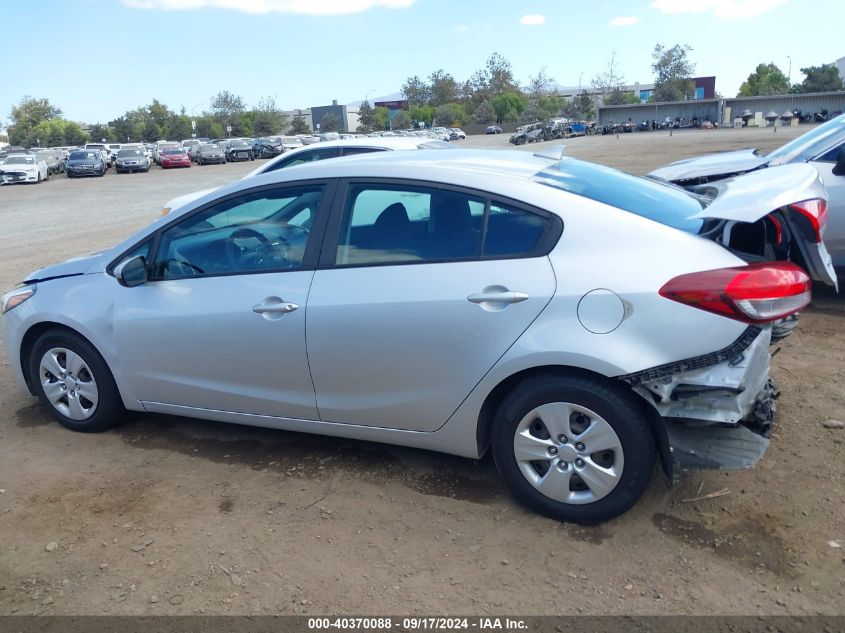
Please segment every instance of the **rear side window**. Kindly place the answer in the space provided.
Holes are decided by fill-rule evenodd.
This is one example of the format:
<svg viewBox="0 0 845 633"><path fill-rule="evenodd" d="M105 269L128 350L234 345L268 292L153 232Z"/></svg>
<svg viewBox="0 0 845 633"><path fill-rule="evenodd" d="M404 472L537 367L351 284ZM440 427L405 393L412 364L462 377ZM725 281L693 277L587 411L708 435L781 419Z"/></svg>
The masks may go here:
<svg viewBox="0 0 845 633"><path fill-rule="evenodd" d="M341 266L470 260L484 258L532 257L546 254L560 235L560 223L547 216L473 194L422 186L352 185L349 189L341 222L335 264Z"/></svg>
<svg viewBox="0 0 845 633"><path fill-rule="evenodd" d="M698 234L704 224L703 220L694 218L707 204L706 199L692 194L674 185L632 175L607 167L571 159L565 159L558 163L539 172L535 177L541 183L621 209L689 233Z"/></svg>
<svg viewBox="0 0 845 633"><path fill-rule="evenodd" d="M370 153L385 151L381 148L369 147L342 147L342 155L347 156Z"/></svg>
<svg viewBox="0 0 845 633"><path fill-rule="evenodd" d="M516 209L493 202L490 207L484 239L483 256L488 257L501 257L527 255L534 252L544 233L547 223L546 219L538 215L520 209Z"/></svg>

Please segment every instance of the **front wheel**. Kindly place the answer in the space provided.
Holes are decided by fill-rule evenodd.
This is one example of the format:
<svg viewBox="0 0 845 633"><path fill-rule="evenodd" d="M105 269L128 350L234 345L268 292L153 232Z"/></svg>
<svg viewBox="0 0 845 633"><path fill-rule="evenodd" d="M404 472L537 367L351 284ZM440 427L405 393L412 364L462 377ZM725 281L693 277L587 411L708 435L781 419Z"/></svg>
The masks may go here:
<svg viewBox="0 0 845 633"><path fill-rule="evenodd" d="M83 432L98 432L117 424L123 416L124 411L115 382L109 369L102 357L88 341L73 332L63 331L50 331L41 336L34 345L30 355L30 375L38 397L42 404L58 422L70 429Z"/></svg>
<svg viewBox="0 0 845 633"><path fill-rule="evenodd" d="M648 421L632 395L611 384L589 377L557 375L542 375L524 381L505 398L495 417L491 438L492 450L497 467L508 489L518 500L539 513L563 521L592 524L610 520L626 512L641 498L650 480L655 458L653 435Z"/></svg>

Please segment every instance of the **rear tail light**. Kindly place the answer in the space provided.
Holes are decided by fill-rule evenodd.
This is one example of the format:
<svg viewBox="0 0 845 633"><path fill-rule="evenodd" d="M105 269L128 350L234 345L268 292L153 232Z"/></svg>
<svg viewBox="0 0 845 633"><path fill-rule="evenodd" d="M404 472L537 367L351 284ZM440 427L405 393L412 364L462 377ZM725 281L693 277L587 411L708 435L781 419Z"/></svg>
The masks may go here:
<svg viewBox="0 0 845 633"><path fill-rule="evenodd" d="M790 205L790 209L797 211L808 220L814 233L813 237L817 243L821 242L827 227L828 216L827 215L827 202L823 199L813 199Z"/></svg>
<svg viewBox="0 0 845 633"><path fill-rule="evenodd" d="M810 303L811 295L811 280L804 270L790 262L771 262L685 274L672 279L660 289L659 294L668 299L730 318L749 323L764 323L773 321L798 311Z"/></svg>

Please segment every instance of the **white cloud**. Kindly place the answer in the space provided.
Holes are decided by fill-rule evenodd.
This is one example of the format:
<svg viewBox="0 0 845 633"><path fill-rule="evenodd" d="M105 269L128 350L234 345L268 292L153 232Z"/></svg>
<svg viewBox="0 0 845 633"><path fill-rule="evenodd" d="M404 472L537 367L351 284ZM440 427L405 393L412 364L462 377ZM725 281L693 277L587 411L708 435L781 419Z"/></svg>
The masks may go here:
<svg viewBox="0 0 845 633"><path fill-rule="evenodd" d="M452 28L456 32L463 33L469 31L469 27L465 25L458 25Z"/></svg>
<svg viewBox="0 0 845 633"><path fill-rule="evenodd" d="M619 16L610 21L608 25L615 26L631 26L636 24L640 22L642 18L634 16Z"/></svg>
<svg viewBox="0 0 845 633"><path fill-rule="evenodd" d="M653 0L649 6L666 14L697 13L709 12L719 19L743 19L756 17L788 2L788 0Z"/></svg>
<svg viewBox="0 0 845 633"><path fill-rule="evenodd" d="M544 15L540 14L528 14L521 17L519 21L520 24L528 26L533 26L540 25L544 24L546 19Z"/></svg>
<svg viewBox="0 0 845 633"><path fill-rule="evenodd" d="M120 0L124 5L132 8L154 10L192 10L209 8L234 10L252 14L283 13L321 15L329 15L359 13L376 8L400 9L410 7L416 0Z"/></svg>

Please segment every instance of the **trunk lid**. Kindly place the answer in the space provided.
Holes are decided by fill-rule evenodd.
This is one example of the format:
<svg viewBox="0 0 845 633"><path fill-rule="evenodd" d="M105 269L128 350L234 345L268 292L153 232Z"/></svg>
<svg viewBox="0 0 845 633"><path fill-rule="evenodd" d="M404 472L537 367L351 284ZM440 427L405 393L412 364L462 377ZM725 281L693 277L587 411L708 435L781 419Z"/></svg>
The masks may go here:
<svg viewBox="0 0 845 633"><path fill-rule="evenodd" d="M652 172L648 175L673 182L681 182L710 177L719 177L730 174L738 174L747 172L758 168L767 162L766 157L760 155L758 150L751 148L685 159L671 163Z"/></svg>
<svg viewBox="0 0 845 633"><path fill-rule="evenodd" d="M723 244L729 247L733 244L732 233L738 223L755 224L768 219L772 225L768 232L777 232L763 239L773 238L790 260L795 254L793 247L800 255L799 264L804 266L814 280L839 288L831 258L822 240L817 243L808 230L808 219L789 206L808 200L819 199L827 202L828 195L816 169L809 164L791 164L757 171L740 176L688 188L692 192L703 195L712 200L709 205L694 217L705 220L721 220L725 222L718 236ZM782 245L777 239L789 239L788 243ZM766 226L760 225L763 233L767 231ZM782 233L784 224L787 230Z"/></svg>

